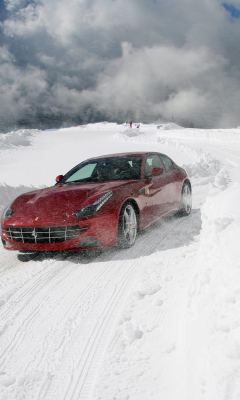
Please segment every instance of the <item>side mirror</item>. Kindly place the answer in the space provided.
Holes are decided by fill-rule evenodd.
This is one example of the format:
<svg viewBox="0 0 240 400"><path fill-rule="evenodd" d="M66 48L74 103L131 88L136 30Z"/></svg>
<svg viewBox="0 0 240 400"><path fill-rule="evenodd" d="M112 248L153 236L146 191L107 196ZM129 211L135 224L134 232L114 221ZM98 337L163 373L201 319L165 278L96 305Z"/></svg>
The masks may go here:
<svg viewBox="0 0 240 400"><path fill-rule="evenodd" d="M163 168L154 167L151 171L151 175L157 175L161 174L164 170Z"/></svg>
<svg viewBox="0 0 240 400"><path fill-rule="evenodd" d="M56 178L56 182L58 183L63 177L63 175L58 175Z"/></svg>

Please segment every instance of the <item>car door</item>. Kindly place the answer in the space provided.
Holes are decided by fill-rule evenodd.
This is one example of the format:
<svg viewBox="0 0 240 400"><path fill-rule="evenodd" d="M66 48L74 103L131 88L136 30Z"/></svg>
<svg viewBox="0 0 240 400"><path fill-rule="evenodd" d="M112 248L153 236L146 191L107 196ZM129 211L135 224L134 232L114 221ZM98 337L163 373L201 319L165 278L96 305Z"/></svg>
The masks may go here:
<svg viewBox="0 0 240 400"><path fill-rule="evenodd" d="M153 221L163 216L169 212L174 209L173 204L174 203L172 193L173 193L172 180L172 175L169 168L168 170L159 154L151 154L146 158L145 171L145 177L150 179L151 183L148 188L148 194L151 200L151 217Z"/></svg>
<svg viewBox="0 0 240 400"><path fill-rule="evenodd" d="M166 196L165 211L167 212L177 210L179 207L179 203L181 199L182 179L182 175L183 174L179 173L179 168L176 168L176 164L174 167L174 164L170 158L165 155L160 155L160 157L164 165L165 172L164 177L166 188Z"/></svg>
<svg viewBox="0 0 240 400"><path fill-rule="evenodd" d="M148 187L147 192L151 206L150 209L150 217L152 221L157 219L164 214L164 194L162 191L164 187L164 181L162 177L163 176L164 166L161 160L157 154L151 154L146 158L145 169L145 178L150 179L150 184ZM158 174L153 174L153 170L157 168L162 168L162 172Z"/></svg>

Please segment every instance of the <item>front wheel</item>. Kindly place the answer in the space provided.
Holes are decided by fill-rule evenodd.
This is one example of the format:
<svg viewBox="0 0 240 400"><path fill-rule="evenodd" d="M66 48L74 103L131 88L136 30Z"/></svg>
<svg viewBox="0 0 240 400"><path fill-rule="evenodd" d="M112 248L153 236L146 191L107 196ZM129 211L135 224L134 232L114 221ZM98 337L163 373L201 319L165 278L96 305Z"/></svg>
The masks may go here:
<svg viewBox="0 0 240 400"><path fill-rule="evenodd" d="M137 234L137 230L138 226L136 211L131 203L126 203L122 208L120 215L119 221L118 234L118 243L119 247L124 248L128 248L132 246L135 242Z"/></svg>
<svg viewBox="0 0 240 400"><path fill-rule="evenodd" d="M192 205L192 197L190 185L188 183L184 183L183 185L181 199L181 205L179 211L181 216L187 216L191 213Z"/></svg>

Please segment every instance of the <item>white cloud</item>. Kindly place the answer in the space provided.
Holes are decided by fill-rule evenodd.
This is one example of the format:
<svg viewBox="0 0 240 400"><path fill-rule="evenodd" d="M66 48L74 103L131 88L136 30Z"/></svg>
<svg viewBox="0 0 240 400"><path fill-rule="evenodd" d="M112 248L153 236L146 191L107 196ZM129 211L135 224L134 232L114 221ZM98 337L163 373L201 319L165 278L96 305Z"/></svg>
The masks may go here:
<svg viewBox="0 0 240 400"><path fill-rule="evenodd" d="M20 9L26 6L27 2L27 0L4 0L5 6L8 11L15 11Z"/></svg>
<svg viewBox="0 0 240 400"><path fill-rule="evenodd" d="M224 74L226 63L223 57L214 55L205 48L201 48L193 50L163 47L144 48L135 50L125 44L122 57L109 63L108 67L99 76L97 88L82 92L82 98L110 116L116 114L125 115L131 112L137 118L142 118L146 119L148 115L153 119L158 118L162 115L168 118L174 117L182 121L194 119L197 124L205 123L215 96L215 102L221 92L224 96L224 82L219 81ZM126 53L126 48L131 49ZM212 122L216 123L216 117Z"/></svg>
<svg viewBox="0 0 240 400"><path fill-rule="evenodd" d="M70 115L83 115L85 108L93 109L112 119L124 119L130 114L134 117L150 120L162 115L168 118L174 117L180 123L192 123L197 125L214 126L221 124L239 124L238 116L240 85L240 22L233 23L229 20L226 11L219 0L203 1L173 0L169 3L162 0L76 0L36 0L31 2L23 0L4 0L8 11L8 17L2 24L2 50L0 56L0 71L4 93L4 106L0 106L0 115L5 113L6 108L16 116L16 121L32 109L40 108L41 112ZM238 0L231 4L237 5Z"/></svg>

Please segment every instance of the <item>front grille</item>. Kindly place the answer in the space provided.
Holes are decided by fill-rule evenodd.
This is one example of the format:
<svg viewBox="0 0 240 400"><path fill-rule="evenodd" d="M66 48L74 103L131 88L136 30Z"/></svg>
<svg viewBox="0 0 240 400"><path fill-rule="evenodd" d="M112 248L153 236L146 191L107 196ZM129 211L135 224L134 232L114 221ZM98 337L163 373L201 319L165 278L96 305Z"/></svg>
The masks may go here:
<svg viewBox="0 0 240 400"><path fill-rule="evenodd" d="M86 228L81 228L78 224L77 226L55 227L46 227L36 228L30 227L26 228L14 227L4 227L5 232L7 233L8 239L18 242L27 243L57 243L66 241L74 238L86 231Z"/></svg>

